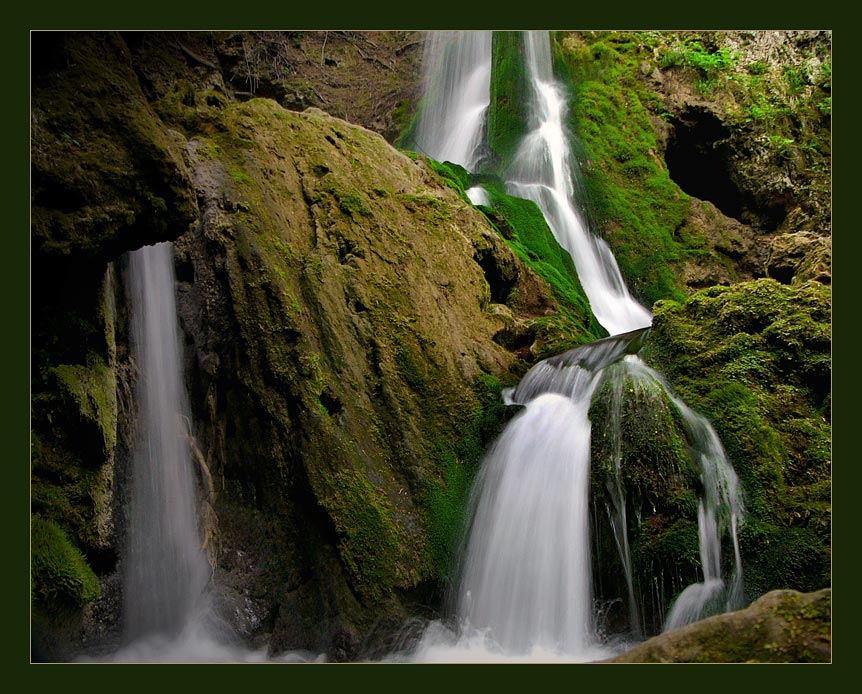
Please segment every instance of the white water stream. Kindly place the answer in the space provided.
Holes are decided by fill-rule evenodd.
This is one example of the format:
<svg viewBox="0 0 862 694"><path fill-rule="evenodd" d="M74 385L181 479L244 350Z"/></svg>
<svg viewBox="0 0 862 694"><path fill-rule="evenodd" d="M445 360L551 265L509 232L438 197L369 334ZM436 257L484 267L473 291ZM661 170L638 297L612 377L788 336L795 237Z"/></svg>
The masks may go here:
<svg viewBox="0 0 862 694"><path fill-rule="evenodd" d="M611 336L646 327L651 324L651 313L630 295L616 261L607 244L588 230L575 206L574 163L565 125L565 100L560 88L553 80L550 45L548 32L529 31L524 33L528 72L532 89L529 120L530 129L518 150L506 184L510 194L534 201L542 211L558 242L571 256L595 317Z"/></svg>
<svg viewBox="0 0 862 694"><path fill-rule="evenodd" d="M418 150L439 161L448 161L459 164L469 171L474 171L482 156L482 147L485 142L485 128L487 111L490 100L491 46L492 33L488 31L441 31L427 33L423 57L424 73L423 104L415 135L415 143Z"/></svg>
<svg viewBox="0 0 862 694"><path fill-rule="evenodd" d="M182 377L180 344L176 308L171 244L164 243L143 248L130 254L128 275L131 301L132 356L138 368L136 435L132 458L127 533L127 550L124 566L124 623L126 638L130 641L153 635L177 636L200 610L210 571L198 527L198 498L188 439L190 410Z"/></svg>
<svg viewBox="0 0 862 694"><path fill-rule="evenodd" d="M651 313L629 293L609 246L587 229L576 207L574 176L576 172L565 125L565 99L552 74L548 32L524 32L527 68L532 88L528 129L506 178L508 193L536 202L559 243L571 256L595 317L612 336L536 364L507 396L508 403L525 405L486 454L472 491L471 514L452 627L435 621L425 632L412 656L419 662L586 661L610 657L616 648L599 642L592 592L590 533L590 401L607 365L624 364L618 378L642 378L664 389L683 415L693 443L693 453L706 491L700 502L699 527L703 580L682 591L667 619L666 628L674 628L713 612L740 606L741 569L736 532L742 510L736 477L710 424L672 395L661 378L635 355L652 321ZM491 64L491 41L483 37L481 47L488 59L477 58L477 44L465 41L462 51L447 37L443 79L428 78L428 84L445 84L444 93L434 92L434 110L428 113L441 125L441 132L424 131L421 150L436 159L455 161L470 170L478 147L474 134L482 130L475 117L481 109L466 109L460 104L484 102L487 86L463 65ZM632 634L640 639L640 616L635 600L624 489L617 484L610 520L626 576ZM734 546L735 572L729 587L721 577L721 540L729 532ZM464 118L471 132L470 147L451 148L450 119ZM440 69L439 47L443 38L431 35L425 68ZM476 187L467 193L474 204L489 204L483 189ZM458 81L455 75L469 73L471 78Z"/></svg>
<svg viewBox="0 0 862 694"><path fill-rule="evenodd" d="M190 445L191 428L190 409L184 380L171 243L144 247L129 254L128 284L130 304L131 354L138 372L135 394L137 409L136 430L131 461L126 547L121 570L123 574L123 634L121 643L105 653L80 657L79 662L191 663L254 662L273 662L265 648L254 650L243 647L225 621L214 610L209 593L211 570L203 545L198 520L200 501ZM318 659L312 654L298 652L281 654L277 662L304 662Z"/></svg>

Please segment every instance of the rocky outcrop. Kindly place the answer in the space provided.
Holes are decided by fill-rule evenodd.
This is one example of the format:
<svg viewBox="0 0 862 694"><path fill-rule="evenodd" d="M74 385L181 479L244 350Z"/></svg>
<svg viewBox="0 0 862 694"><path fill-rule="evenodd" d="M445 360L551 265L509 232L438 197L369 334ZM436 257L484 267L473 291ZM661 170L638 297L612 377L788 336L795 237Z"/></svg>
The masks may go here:
<svg viewBox="0 0 862 694"><path fill-rule="evenodd" d="M631 650L604 662L609 663L831 663L831 588L811 593L803 593L787 590L771 591L743 610L717 615L649 639Z"/></svg>
<svg viewBox="0 0 862 694"><path fill-rule="evenodd" d="M217 506L225 556L244 556L269 576L255 608L273 634L273 647L329 650L337 642L344 656L355 655L372 619L407 617L395 594L432 589L447 561L450 505L461 467L475 465L486 435L479 426L503 379L518 365L515 356L492 339L505 325L492 306L489 277L530 275L480 213L424 163L397 152L378 135L314 109L290 113L267 99L223 108L218 136L192 138L189 143L202 215L197 228L177 241L181 319L190 340L190 363L200 433L223 503ZM282 528L269 542L243 534L234 519L258 516Z"/></svg>
<svg viewBox="0 0 862 694"><path fill-rule="evenodd" d="M831 235L831 34L821 31L718 32L563 32L559 45L571 72L575 91L573 129L585 141L584 171L598 230L607 236L629 281L648 303L715 284L727 284L768 276L790 284L799 269L798 283L812 276L829 281L830 254L821 250L805 264L783 262L778 248L770 254L770 245L786 246L788 237L801 233L818 238L818 250L828 246Z"/></svg>

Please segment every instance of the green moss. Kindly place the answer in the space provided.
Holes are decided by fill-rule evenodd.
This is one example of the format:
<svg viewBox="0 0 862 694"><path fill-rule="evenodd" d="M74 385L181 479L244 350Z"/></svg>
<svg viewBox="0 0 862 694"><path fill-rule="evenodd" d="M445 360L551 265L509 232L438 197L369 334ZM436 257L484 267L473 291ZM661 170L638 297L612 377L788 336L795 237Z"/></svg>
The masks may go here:
<svg viewBox="0 0 862 694"><path fill-rule="evenodd" d="M80 607L98 597L100 593L99 581L79 550L73 545L64 531L55 523L37 515L31 518L31 590L33 598L38 602L49 608L65 605Z"/></svg>
<svg viewBox="0 0 862 694"><path fill-rule="evenodd" d="M73 401L82 420L97 427L104 443L105 456L112 454L117 441L117 404L116 393L117 387L115 370L110 367L96 354L90 352L87 365L73 364L60 365L49 369L56 379L58 391Z"/></svg>
<svg viewBox="0 0 862 694"><path fill-rule="evenodd" d="M814 283L794 288L766 278L729 287L715 287L695 293L684 303L664 301L654 306L652 330L641 355L665 374L688 405L710 418L743 485L748 515L740 534L746 589L752 598L772 588L817 589L829 583L831 508L831 428L829 422L831 292L830 288Z"/></svg>
<svg viewBox="0 0 862 694"><path fill-rule="evenodd" d="M558 243L538 206L532 201L507 195L503 184L499 179L488 176L475 177L488 193L492 208L480 208L505 241L508 246L522 262L548 283L559 302L557 315L535 321L536 334L546 332L550 339L545 345L541 358L606 335L606 331L595 320L570 255ZM577 334L561 340L561 332L556 329L561 319L579 327ZM515 295L510 298L510 302L516 309L519 297Z"/></svg>
<svg viewBox="0 0 862 694"><path fill-rule="evenodd" d="M634 544L634 561L636 570L644 586L662 570L675 570L682 574L692 574L693 567L700 567L699 540L697 521L690 518L678 518L665 525L667 519L660 516L654 516L647 519L638 535Z"/></svg>
<svg viewBox="0 0 862 694"><path fill-rule="evenodd" d="M399 534L393 523L391 506L379 489L372 485L364 474L356 470L340 470L326 477L327 488L321 500L331 517L340 536L338 543L340 555L351 576L355 588L362 597L371 602L378 601L390 591L398 578Z"/></svg>
<svg viewBox="0 0 862 694"><path fill-rule="evenodd" d="M590 407L590 420L599 423L591 438L593 474L603 482L616 476L616 445L619 441L620 472L626 493L636 497L638 507L662 508L673 494L695 487L698 473L688 455L681 415L659 384L626 372L624 363L607 367L605 378Z"/></svg>
<svg viewBox="0 0 862 694"><path fill-rule="evenodd" d="M659 155L663 151L651 119L663 110L640 81L639 65L651 52L638 36L623 32L585 32L583 44L566 43L563 53L575 90L570 110L570 127L583 148L583 203L595 232L607 238L629 287L648 305L662 298L683 298L684 290L680 267L685 258L703 245L701 238L677 238L676 231L682 227L689 213L690 200L672 180Z"/></svg>
<svg viewBox="0 0 862 694"><path fill-rule="evenodd" d="M492 375L482 374L474 381L472 389L475 399L464 413L464 425L454 432L440 431L432 442L431 456L439 473L427 481L421 495L422 504L426 508L430 549L440 580L450 576L456 559L466 514L469 490L488 445L501 430L508 415L501 396L502 387L498 379Z"/></svg>
<svg viewBox="0 0 862 694"><path fill-rule="evenodd" d="M463 199L468 200L464 193L470 186L470 174L460 165L449 162L438 162L430 158L426 158L428 165L435 171L442 176L446 184L458 191L461 195Z"/></svg>
<svg viewBox="0 0 862 694"><path fill-rule="evenodd" d="M744 551L744 576L747 594L756 596L778 587L790 587L803 592L815 591L831 584L831 561L829 540L810 527L800 526L784 526L755 518L742 527L739 538Z"/></svg>
<svg viewBox="0 0 862 694"><path fill-rule="evenodd" d="M488 145L495 155L495 170L505 170L513 158L519 143L526 132L530 85L526 74L525 48L521 32L503 31L494 31L492 39L492 74L490 90L490 106L488 114Z"/></svg>

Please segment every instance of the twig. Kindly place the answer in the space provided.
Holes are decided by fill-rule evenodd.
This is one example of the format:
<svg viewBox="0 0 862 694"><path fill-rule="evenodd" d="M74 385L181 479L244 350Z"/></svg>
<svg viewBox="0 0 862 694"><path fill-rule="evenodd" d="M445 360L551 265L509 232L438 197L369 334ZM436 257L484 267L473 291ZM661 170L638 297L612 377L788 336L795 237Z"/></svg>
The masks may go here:
<svg viewBox="0 0 862 694"><path fill-rule="evenodd" d="M395 49L395 54L400 55L404 51L413 46L424 43L424 39L418 39L420 40L413 41Z"/></svg>
<svg viewBox="0 0 862 694"><path fill-rule="evenodd" d="M325 48L328 37L328 31L324 31L324 39L321 50L321 62L320 60L321 65L325 65L324 54Z"/></svg>
<svg viewBox="0 0 862 694"><path fill-rule="evenodd" d="M182 44L180 41L176 41L177 47L190 58L200 64L215 70L219 69L217 66L198 55L193 52Z"/></svg>

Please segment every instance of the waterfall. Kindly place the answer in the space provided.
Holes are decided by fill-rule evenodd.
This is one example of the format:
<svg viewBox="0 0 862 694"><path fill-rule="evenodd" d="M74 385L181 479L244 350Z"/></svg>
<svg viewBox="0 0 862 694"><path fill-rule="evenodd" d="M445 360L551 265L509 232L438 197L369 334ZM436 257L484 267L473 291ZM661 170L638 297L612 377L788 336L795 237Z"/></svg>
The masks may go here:
<svg viewBox="0 0 862 694"><path fill-rule="evenodd" d="M549 37L547 32L529 31L524 34L528 72L533 91L529 106L529 131L518 149L507 180L507 191L512 195L532 200L539 206L558 242L572 257L579 278L596 319L612 336L651 325L651 313L630 295L614 257L606 243L588 230L574 204L575 187L573 177L574 163L565 125L565 100L560 88L553 80Z"/></svg>
<svg viewBox="0 0 862 694"><path fill-rule="evenodd" d="M515 654L543 651L578 655L593 645L589 525L589 426L584 397L574 399L551 393L534 398L510 425L490 450L475 487L477 500L458 597L458 613L465 627L480 626L504 653ZM586 371L578 389L588 393L594 386L594 380Z"/></svg>
<svg viewBox="0 0 862 694"><path fill-rule="evenodd" d="M136 394L138 414L130 480L131 489L128 513L127 555L125 561L124 614L126 636L130 642L149 635L177 636L199 609L210 571L202 546L197 520L198 500L188 440L189 409L182 373L182 362L176 309L171 244L163 243L135 251L129 255L129 285L131 297L131 341L132 355L139 372Z"/></svg>
<svg viewBox="0 0 862 694"><path fill-rule="evenodd" d="M129 253L128 284L130 307L131 357L137 369L135 438L131 452L125 550L121 569L123 573L123 643L111 652L79 657L79 662L267 662L303 662L321 657L299 652L288 652L276 658L269 657L264 649L252 650L240 645L234 632L213 607L209 593L211 573L198 522L200 503L197 479L191 452L191 418L182 365L181 341L176 307L172 244L162 243Z"/></svg>
<svg viewBox="0 0 862 694"><path fill-rule="evenodd" d="M490 102L491 50L492 31L444 31L426 33L423 61L424 99L414 138L416 149L439 161L449 161L460 165L469 171L475 171L482 157L487 109Z"/></svg>
<svg viewBox="0 0 862 694"><path fill-rule="evenodd" d="M467 532L453 624L433 623L424 633L412 657L420 661L566 660L581 661L611 656L614 647L602 643L597 633L592 588L590 533L590 451L591 429L588 413L592 397L602 379L639 379L661 389L678 410L688 431L693 461L704 485L698 513L699 546L704 577L679 594L665 622L671 629L709 614L740 606L742 569L736 532L741 518L742 504L737 478L711 425L672 394L665 382L637 356L652 323L651 313L630 294L608 245L589 231L575 206L576 166L567 137L564 95L553 79L548 32L523 32L531 90L527 131L506 173L507 193L536 202L560 245L569 252L595 317L612 336L536 363L504 397L507 403L524 406L489 449L472 488ZM477 82L461 51L447 43L449 59L440 61L440 44L454 40L449 34L429 40L426 69L441 69L449 100L429 99L423 118L455 133L451 119L462 119L477 133L474 116L480 109L440 112L445 106L460 109ZM620 448L617 444L610 493L609 519L625 576L632 636L639 639L643 634L634 581ZM432 157L450 159L470 170L480 146L473 139L457 153L428 136L424 151ZM721 576L721 545L729 535L734 551L734 574L728 586ZM622 437L622 423L612 415L622 406L622 380L612 381L611 436ZM488 204L482 188L471 188L468 194L474 204Z"/></svg>

